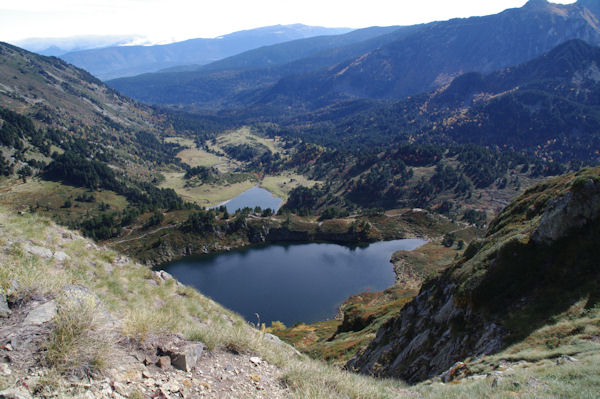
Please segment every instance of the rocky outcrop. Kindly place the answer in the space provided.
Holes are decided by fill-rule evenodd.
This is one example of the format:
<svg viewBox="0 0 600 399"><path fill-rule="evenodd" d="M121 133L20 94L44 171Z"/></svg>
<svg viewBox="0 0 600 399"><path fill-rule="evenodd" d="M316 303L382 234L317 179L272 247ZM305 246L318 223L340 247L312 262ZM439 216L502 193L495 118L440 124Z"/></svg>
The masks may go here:
<svg viewBox="0 0 600 399"><path fill-rule="evenodd" d="M404 308L399 317L390 320L380 328L375 339L364 353L350 360L346 367L351 370L378 376L392 376L401 378L411 383L421 381L439 374L455 363L467 357L493 353L502 348L502 339L505 334L503 328L477 314L470 309L457 306L453 291L454 286L443 277L428 283L414 300Z"/></svg>
<svg viewBox="0 0 600 399"><path fill-rule="evenodd" d="M484 239L471 243L462 256L438 278L425 283L417 297L403 308L402 313L384 324L366 350L349 361L346 366L350 370L382 377L397 377L413 383L438 375L464 359L497 352L511 342L522 339L583 298L593 307L600 289L600 268L597 261L600 254L596 239L600 233L600 168L582 171L574 175L555 178L529 190L507 207L490 226Z"/></svg>
<svg viewBox="0 0 600 399"><path fill-rule="evenodd" d="M576 179L573 185L573 189L563 196L556 199L550 204L548 211L544 213L537 227L531 236L533 240L540 243L545 243L554 241L563 237L570 231L581 227L590 221L600 216L600 179L589 176L583 176Z"/></svg>
<svg viewBox="0 0 600 399"><path fill-rule="evenodd" d="M159 361L165 357L169 360L168 364L182 371L190 372L196 366L206 347L203 343L199 342L194 343L179 338L175 339L172 339L157 345L157 354L159 357Z"/></svg>
<svg viewBox="0 0 600 399"><path fill-rule="evenodd" d="M41 325L50 321L55 315L57 310L57 306L56 301L52 300L37 306L32 309L27 315L23 323L26 326Z"/></svg>
<svg viewBox="0 0 600 399"><path fill-rule="evenodd" d="M0 318L6 318L11 315L11 311L6 300L6 296L2 290L0 290Z"/></svg>

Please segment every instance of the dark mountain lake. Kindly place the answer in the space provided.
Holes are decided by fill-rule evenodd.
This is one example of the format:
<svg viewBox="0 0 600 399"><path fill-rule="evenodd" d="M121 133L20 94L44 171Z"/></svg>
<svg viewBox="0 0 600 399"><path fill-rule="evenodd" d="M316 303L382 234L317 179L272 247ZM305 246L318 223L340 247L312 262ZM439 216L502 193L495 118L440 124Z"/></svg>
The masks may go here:
<svg viewBox="0 0 600 399"><path fill-rule="evenodd" d="M350 247L333 244L316 243L296 244L279 244L242 249L220 254L212 254L185 258L162 267L184 284L192 286L226 307L239 313L249 321L257 322L256 314L260 315L261 322L281 321L290 326L299 321L309 323L334 317L340 304L351 295L367 291L380 291L394 284L395 276L390 259L394 252L401 249L412 250L426 242L418 238L375 243L362 247Z"/></svg>
<svg viewBox="0 0 600 399"><path fill-rule="evenodd" d="M274 196L268 191L259 187L254 187L224 203L228 212L233 213L237 210L242 208L249 207L253 209L257 206L259 206L263 209L270 208L277 212L282 203L282 199Z"/></svg>

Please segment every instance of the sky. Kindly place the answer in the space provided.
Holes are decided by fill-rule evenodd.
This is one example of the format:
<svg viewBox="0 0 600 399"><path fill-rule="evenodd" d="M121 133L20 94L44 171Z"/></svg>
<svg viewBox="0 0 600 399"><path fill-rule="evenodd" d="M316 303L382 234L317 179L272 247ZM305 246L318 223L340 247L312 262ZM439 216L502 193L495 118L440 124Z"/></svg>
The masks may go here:
<svg viewBox="0 0 600 399"><path fill-rule="evenodd" d="M271 25L301 23L308 25L357 28L373 26L407 25L454 18L493 14L508 8L521 7L527 0L292 0L71 0L0 0L0 41L14 42L22 39L34 37L44 38L86 35L140 35L155 43L164 43L200 37L211 38L236 31ZM552 0L557 3L573 3L574 0Z"/></svg>

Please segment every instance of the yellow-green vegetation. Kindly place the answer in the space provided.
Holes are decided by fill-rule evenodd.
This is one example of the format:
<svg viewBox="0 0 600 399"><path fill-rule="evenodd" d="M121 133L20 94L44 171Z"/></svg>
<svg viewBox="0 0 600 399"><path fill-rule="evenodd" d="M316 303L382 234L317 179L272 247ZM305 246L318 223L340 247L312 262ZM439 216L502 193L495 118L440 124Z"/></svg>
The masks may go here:
<svg viewBox="0 0 600 399"><path fill-rule="evenodd" d="M522 297L525 292L533 291L517 312L510 312L505 315L504 325L512 331L512 340L520 340L546 324L548 319L562 314L574 299L588 298L588 309L596 305L598 292L597 269L598 248L596 242L599 231L597 221L585 219L594 217L596 202L594 191L599 180L600 168L582 170L576 173L549 179L531 188L505 208L491 224L484 240L470 244L451 275L458 283L458 301L476 303L479 308L495 313L502 314L509 303ZM570 201L567 209L556 198ZM576 217L571 216L569 208L581 213ZM544 237L553 237L551 241ZM584 222L588 224L576 225Z"/></svg>
<svg viewBox="0 0 600 399"><path fill-rule="evenodd" d="M275 323L271 326L270 331L303 352L316 359L321 359L333 364L341 366L359 351L365 348L375 336L377 331L386 320L398 314L403 307L408 302L417 294L417 290L404 288L399 286L394 286L382 292L368 292L352 296L340 306L341 317L308 325L302 324L288 328L282 325Z"/></svg>
<svg viewBox="0 0 600 399"><path fill-rule="evenodd" d="M213 144L209 145L210 148L217 151L222 151L223 147L230 145L234 145L234 146L246 144L252 146L260 146L265 147L273 153L278 153L282 152L282 149L276 140L259 136L253 133L250 127L245 126L236 130L224 133L216 137Z"/></svg>
<svg viewBox="0 0 600 399"><path fill-rule="evenodd" d="M164 141L168 143L173 143L178 144L183 147L186 147L191 149L196 148L196 146L195 142L192 138L188 137L172 136L174 137L166 137L165 136Z"/></svg>
<svg viewBox="0 0 600 399"><path fill-rule="evenodd" d="M222 156L218 156L200 149L194 149L187 149L183 150L177 154L177 158L181 159L182 162L187 164L192 167L201 166L212 167L216 167L218 170L223 172L231 169L235 163L227 157Z"/></svg>
<svg viewBox="0 0 600 399"><path fill-rule="evenodd" d="M198 185L184 179L184 173L176 172L163 172L165 179L160 185L164 188L172 188L187 201L194 202L204 206L213 206L235 197L250 188L258 182L258 177L250 174L233 172L242 166L243 162L235 160L225 154L224 147L244 145L266 149L274 153L283 154L283 149L277 140L254 135L249 127L243 127L237 130L222 133L207 144L209 151L198 148L192 139L185 137L167 137L165 141L187 147L176 155L184 163L192 167L202 166L216 168L221 174L218 183ZM261 186L285 201L290 191L299 186L311 187L318 183L294 172L285 172L277 175L265 175L260 181ZM238 182L242 177L246 177L247 181Z"/></svg>
<svg viewBox="0 0 600 399"><path fill-rule="evenodd" d="M535 331L522 341L495 355L473 360L467 363L472 373L481 375L492 370L503 373L495 389L489 389L494 378L486 378L475 380L461 380L445 385L424 383L416 388L426 397L446 397L450 398L481 397L499 398L510 397L539 398L543 397L554 398L597 398L600 391L600 306L586 310L587 299L576 303L567 311L554 317L554 321Z"/></svg>
<svg viewBox="0 0 600 399"><path fill-rule="evenodd" d="M54 317L48 343L46 344L45 359L56 371L62 374L74 374L82 377L106 369L115 351L115 335L108 326L108 322L102 313L99 303L92 296L80 296L61 298L56 316Z"/></svg>
<svg viewBox="0 0 600 399"><path fill-rule="evenodd" d="M97 247L93 243L54 224L42 217L28 214L17 217L3 209L0 214L0 241L10 249L0 254L0 288L10 296L24 301L38 294L58 298L60 304L65 297L65 288L75 285L89 288L92 294L98 296L106 310L121 322L115 331L133 339L143 339L151 334L166 332L182 333L190 339L203 341L210 348L230 346L253 352L281 368L285 376L283 381L292 388L294 397L326 398L332 396L383 398L393 396L404 386L399 382L378 382L370 378L351 374L295 354L290 348L267 339L264 333L251 327L239 316L223 308L191 288L183 286L172 279L163 280L157 277L147 268L124 259L113 251ZM99 315L98 308L75 304L61 305L53 323L54 329L47 345L52 350L48 355L49 364L59 372L88 368L100 373L105 365L98 351L112 342L105 335L95 335L94 321ZM49 260L29 253L26 249L28 243L55 251L63 251L70 257L62 262L53 258ZM85 353L78 353L76 348L85 349Z"/></svg>
<svg viewBox="0 0 600 399"><path fill-rule="evenodd" d="M464 397L561 397L596 398L600 385L598 376L599 356L600 317L598 308L586 309L580 304L571 308L561 320L534 333L524 342L481 362L473 362L472 369L484 372L504 359L530 359L536 362L510 366L496 387L489 379L466 379L454 385L429 382L411 388L399 381L374 379L345 372L319 361L296 355L288 347L266 339L264 333L251 327L239 316L223 308L191 288L180 285L175 280L159 278L148 269L132 262L113 251L97 247L88 240L55 225L45 217L29 214L18 216L2 208L0 215L0 244L6 249L0 253L0 288L10 297L26 303L28 299L42 295L56 298L59 306L48 348L54 348L48 359L57 374L52 383L57 385L63 371L84 366L102 370L103 362L93 352L112 344L111 339L92 326L102 313L99 306L91 306L87 303L67 302L69 286L87 287L93 296L97 296L105 310L118 321L112 331L137 340L164 331L182 333L190 339L202 340L211 348L232 346L253 352L279 367L283 373L283 383L290 387L292 398L329 398L333 397L362 398L423 397L433 398ZM61 261L57 256L48 259L34 254L29 250L30 246L44 247L53 252L63 251L69 257ZM73 365L65 355L82 343L92 352L85 354ZM576 357L577 361L558 366L546 357L565 352ZM5 387L13 383L6 377L0 384ZM574 338L556 338L573 331ZM538 348L538 355L532 355L530 350ZM550 352L547 348L549 344L556 345ZM569 347L571 351L560 350Z"/></svg>
<svg viewBox="0 0 600 399"><path fill-rule="evenodd" d="M49 216L64 223L71 221L79 221L83 218L92 217L100 213L99 208L100 204L107 204L111 210L120 211L127 207L126 198L111 191L101 190L89 191L88 189L70 186L58 182L46 181L39 178L28 178L26 184L19 179L4 180L0 190L0 204L16 210L26 210L33 209L38 213ZM93 201L78 201L77 198L93 197Z"/></svg>
<svg viewBox="0 0 600 399"><path fill-rule="evenodd" d="M223 172L227 172L239 164L225 156L219 156L198 148L194 140L188 137L165 137L165 142L178 144L181 146L186 148L178 153L177 156L182 162L192 167L201 166L214 167Z"/></svg>
<svg viewBox="0 0 600 399"><path fill-rule="evenodd" d="M268 175L263 178L260 185L274 195L286 201L290 192L290 191L299 186L311 187L321 182L310 180L303 176L292 172L286 172L278 175Z"/></svg>
<svg viewBox="0 0 600 399"><path fill-rule="evenodd" d="M460 252L444 246L437 242L430 242L412 251L401 250L393 254L391 261L393 263L398 282L402 286L413 288L419 288L423 281L434 276L434 275L450 266L455 257Z"/></svg>
<svg viewBox="0 0 600 399"><path fill-rule="evenodd" d="M576 362L558 365L555 360L545 360L532 364L519 364L512 366L504 378L497 378L497 385L493 387L495 378L491 377L474 380L459 381L448 384L436 384L426 385L422 384L415 389L425 397L432 398L449 398L453 399L472 398L564 398L593 399L597 398L600 387L598 372L600 365L600 357L597 352L593 354L584 354L578 357Z"/></svg>
<svg viewBox="0 0 600 399"><path fill-rule="evenodd" d="M165 178L160 185L161 188L170 188L176 191L184 200L197 203L199 205L207 207L214 206L231 199L253 187L257 184L258 180L253 176L249 174L244 174L237 180L243 180L236 183L227 183L226 181L216 184L203 184L195 186L188 185L183 172L163 172Z"/></svg>

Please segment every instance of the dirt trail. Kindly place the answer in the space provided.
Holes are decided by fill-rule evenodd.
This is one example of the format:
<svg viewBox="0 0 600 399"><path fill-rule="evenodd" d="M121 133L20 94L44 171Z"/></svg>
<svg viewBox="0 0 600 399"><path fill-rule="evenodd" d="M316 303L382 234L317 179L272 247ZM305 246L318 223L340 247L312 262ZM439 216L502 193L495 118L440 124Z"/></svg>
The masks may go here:
<svg viewBox="0 0 600 399"><path fill-rule="evenodd" d="M147 232L142 235L136 237L110 242L111 245L120 244L126 242L138 240L162 230L167 229L180 227L181 223L177 223L179 224L174 224L161 227L157 229ZM132 234L130 232L128 235Z"/></svg>

